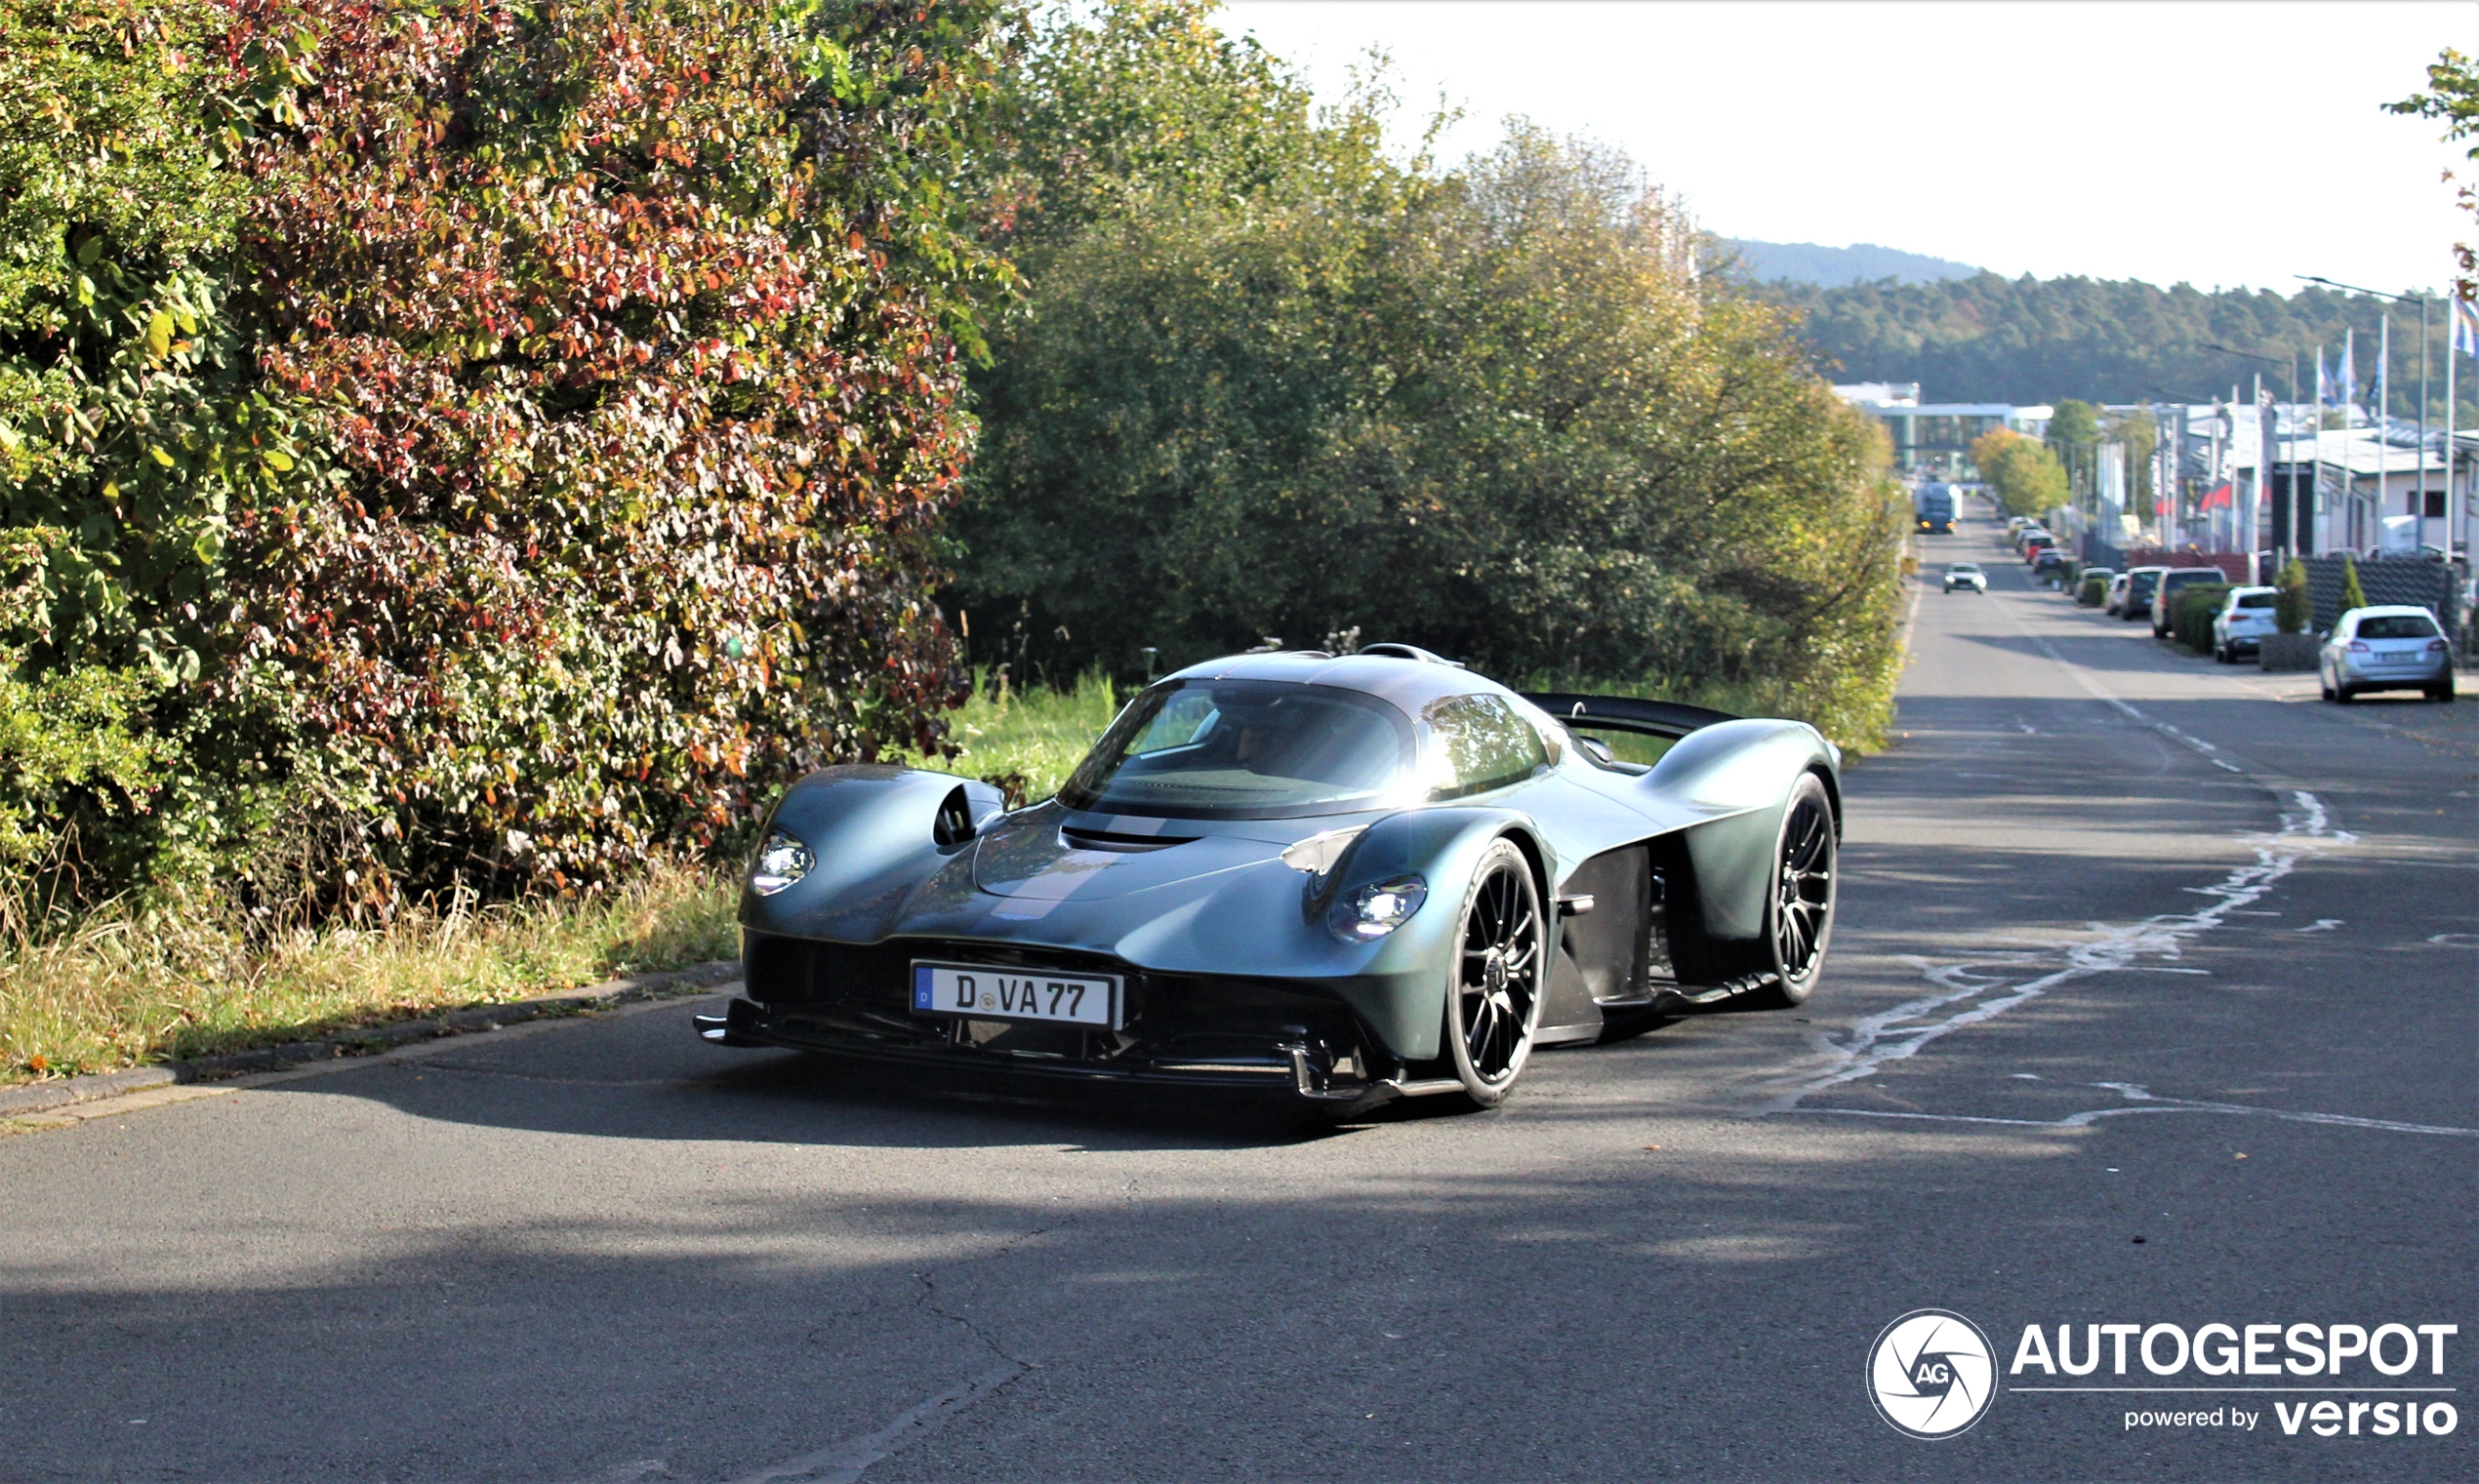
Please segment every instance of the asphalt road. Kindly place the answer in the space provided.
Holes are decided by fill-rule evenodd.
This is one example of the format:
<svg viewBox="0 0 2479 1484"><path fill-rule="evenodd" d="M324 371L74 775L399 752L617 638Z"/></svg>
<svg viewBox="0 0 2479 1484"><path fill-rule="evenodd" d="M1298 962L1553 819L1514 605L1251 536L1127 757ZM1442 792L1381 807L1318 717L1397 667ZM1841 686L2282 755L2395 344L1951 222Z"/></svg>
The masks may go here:
<svg viewBox="0 0 2479 1484"><path fill-rule="evenodd" d="M2311 684L2169 656L2145 631L2034 591L1979 524L1952 541L1997 574L1989 596L1923 594L1894 749L1852 767L1842 913L1825 985L1803 1012L1699 1018L1617 1045L1545 1055L1498 1113L1397 1116L1326 1133L1215 1106L938 1089L690 1040L687 1002L490 1035L0 1140L0 1480L1694 1479L2464 1479L2479 1476L2473 1213L2479 1210L2478 702L2319 704ZM1928 1305L1969 1316L2009 1363L2025 1326L2107 1324L2458 1324L2441 1356L2391 1379L2347 1360L2346 1384L2429 1386L2459 1420L2451 1435L2284 1432L2274 1408L2392 1393L2058 1393L2027 1384L2319 1386L2333 1377L2003 1373L1984 1420L1962 1435L1921 1442L1881 1422L1864 1384L1871 1342L1895 1317ZM2126 1425L2135 1407L2217 1409L2219 1425Z"/></svg>

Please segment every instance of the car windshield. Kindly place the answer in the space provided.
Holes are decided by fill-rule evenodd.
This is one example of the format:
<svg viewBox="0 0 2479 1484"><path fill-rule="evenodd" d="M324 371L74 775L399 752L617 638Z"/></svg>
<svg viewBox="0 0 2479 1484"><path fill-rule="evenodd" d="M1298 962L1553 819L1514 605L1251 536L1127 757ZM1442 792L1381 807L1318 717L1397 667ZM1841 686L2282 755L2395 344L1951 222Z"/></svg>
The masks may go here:
<svg viewBox="0 0 2479 1484"><path fill-rule="evenodd" d="M2147 592L2156 584L2159 575L2155 573L2136 573L2129 575L2130 589L2141 592Z"/></svg>
<svg viewBox="0 0 2479 1484"><path fill-rule="evenodd" d="M2218 582L2226 580L2216 569L2187 569L2163 574L2162 581L2168 586L2189 585L2198 582Z"/></svg>
<svg viewBox="0 0 2479 1484"><path fill-rule="evenodd" d="M1145 692L1114 722L1058 794L1072 808L1135 815L1202 818L1285 818L1369 809L1407 787L1418 754L1410 718L1381 700L1335 687L1259 680L1173 681Z"/></svg>
<svg viewBox="0 0 2479 1484"><path fill-rule="evenodd" d="M1950 565L1947 570L1950 575L1978 575L1981 570L1976 564L1961 563Z"/></svg>
<svg viewBox="0 0 2479 1484"><path fill-rule="evenodd" d="M2433 622L2424 615L2377 615L2361 618L2355 635L2362 639L2424 639L2436 636L2437 630Z"/></svg>
<svg viewBox="0 0 2479 1484"><path fill-rule="evenodd" d="M2275 605L2275 596L2271 591L2263 592L2239 594L2235 601L2235 607L2242 609L2272 609Z"/></svg>

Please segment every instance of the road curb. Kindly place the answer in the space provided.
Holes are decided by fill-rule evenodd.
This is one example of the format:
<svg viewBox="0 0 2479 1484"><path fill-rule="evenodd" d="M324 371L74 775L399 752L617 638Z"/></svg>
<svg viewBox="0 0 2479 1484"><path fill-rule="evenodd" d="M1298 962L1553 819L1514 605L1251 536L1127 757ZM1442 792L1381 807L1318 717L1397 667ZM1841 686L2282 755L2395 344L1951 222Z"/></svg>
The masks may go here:
<svg viewBox="0 0 2479 1484"><path fill-rule="evenodd" d="M108 1072L61 1078L0 1091L0 1119L38 1113L164 1087L275 1070L325 1060L362 1056L417 1041L676 994L738 979L742 969L737 959L705 963L674 971L631 977L521 1000L474 1006L422 1019L372 1026L325 1038Z"/></svg>

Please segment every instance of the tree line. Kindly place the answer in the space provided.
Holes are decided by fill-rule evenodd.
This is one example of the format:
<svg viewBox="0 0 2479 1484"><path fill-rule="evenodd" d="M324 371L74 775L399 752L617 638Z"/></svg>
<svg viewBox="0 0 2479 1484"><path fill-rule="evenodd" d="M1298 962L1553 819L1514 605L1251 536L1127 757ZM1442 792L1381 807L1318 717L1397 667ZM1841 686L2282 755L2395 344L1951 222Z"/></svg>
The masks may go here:
<svg viewBox="0 0 2479 1484"><path fill-rule="evenodd" d="M1386 149L1382 93L1321 105L1276 58L1220 32L1201 0L1133 0L1070 10L849 0L7 0L0 24L0 853L24 896L72 904L122 892L231 891L251 912L379 910L430 894L589 890L653 855L731 842L784 781L819 764L938 745L976 662L1056 675L1362 632L1424 643L1501 672L1748 699L1864 741L1882 721L1893 672L1889 492L1881 433L1830 397L1789 313L1697 268L1710 242L1623 157L1516 124L1492 152L1450 166Z"/></svg>
<svg viewBox="0 0 2479 1484"><path fill-rule="evenodd" d="M1884 282L1834 287L1770 282L1752 291L1800 313L1807 341L1839 381L1918 381L1927 400L2032 405L2072 397L2102 403L2214 400L2262 375L2266 389L2285 401L2291 394L2290 372L2229 351L2296 362L2300 399L2314 397L2315 355L2320 344L2337 374L2346 335L2354 331L2358 402L2373 405L2381 315L2391 314L2389 408L2396 417L2416 418L2419 391L2418 317L2416 308L2309 285L2291 295L2245 289L2203 291L2185 283L2164 288L2130 280L2007 278L1984 271L1971 277L1914 284ZM2445 304L2439 299L2428 312L2429 417L2444 421ZM2479 388L2457 386L2461 426L2479 419Z"/></svg>

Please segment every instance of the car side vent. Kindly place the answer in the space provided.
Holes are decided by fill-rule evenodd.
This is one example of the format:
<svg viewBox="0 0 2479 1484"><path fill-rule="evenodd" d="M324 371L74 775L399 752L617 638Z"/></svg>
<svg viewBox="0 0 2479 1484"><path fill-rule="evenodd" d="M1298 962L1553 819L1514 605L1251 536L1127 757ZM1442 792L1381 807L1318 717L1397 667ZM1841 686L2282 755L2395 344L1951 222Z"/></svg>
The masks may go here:
<svg viewBox="0 0 2479 1484"><path fill-rule="evenodd" d="M933 822L933 840L940 849L951 849L973 838L976 832L966 789L960 784L951 790L941 804Z"/></svg>

